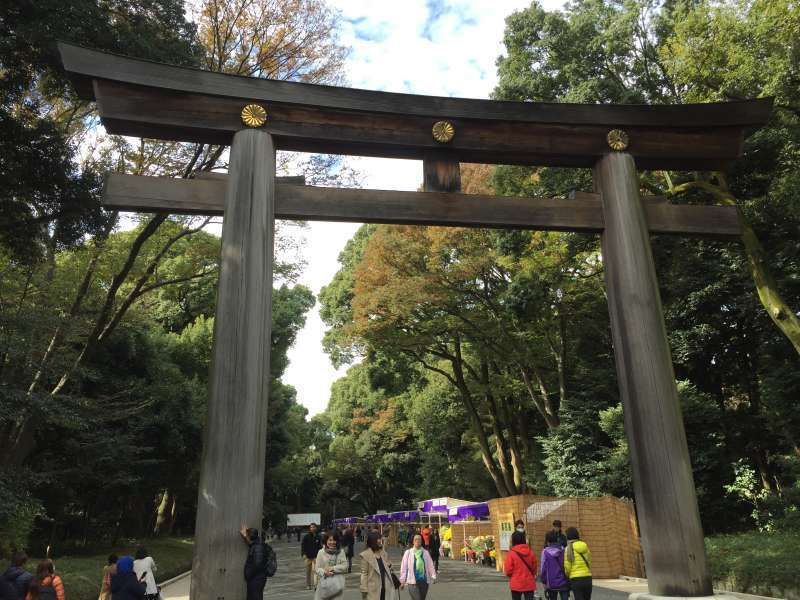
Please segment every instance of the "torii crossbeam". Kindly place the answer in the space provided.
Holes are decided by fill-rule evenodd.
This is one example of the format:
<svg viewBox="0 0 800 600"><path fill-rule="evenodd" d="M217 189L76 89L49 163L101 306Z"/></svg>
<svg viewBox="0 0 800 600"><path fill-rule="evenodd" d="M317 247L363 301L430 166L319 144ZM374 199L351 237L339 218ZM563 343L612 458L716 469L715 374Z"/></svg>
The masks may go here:
<svg viewBox="0 0 800 600"><path fill-rule="evenodd" d="M262 513L270 325L272 245L275 217L600 232L616 363L631 459L650 594L687 597L712 595L691 468L650 245L650 232L735 238L740 230L735 207L679 206L640 197L637 169L723 170L741 154L744 137L768 121L772 99L713 104L649 106L518 103L398 94L232 76L138 60L59 44L62 60L81 97L96 101L102 121L110 133L171 140L232 145L229 177L188 181L115 175L108 178L104 201L108 206L145 211L224 214L222 252L209 403L201 470L191 600L243 600L245 593L241 573L244 551L235 536L241 522L260 523ZM274 152L278 149L339 154L422 159L426 193L314 188L276 181ZM596 194L578 194L572 199L529 199L460 195L459 162L593 167Z"/></svg>

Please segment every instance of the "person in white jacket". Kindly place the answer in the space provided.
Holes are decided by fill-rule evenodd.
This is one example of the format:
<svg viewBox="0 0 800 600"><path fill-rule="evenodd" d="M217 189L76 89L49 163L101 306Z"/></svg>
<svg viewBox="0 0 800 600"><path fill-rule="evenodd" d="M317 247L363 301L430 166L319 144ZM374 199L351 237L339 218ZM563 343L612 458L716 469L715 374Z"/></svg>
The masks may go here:
<svg viewBox="0 0 800 600"><path fill-rule="evenodd" d="M319 550L315 563L315 570L318 580L314 600L334 600L341 599L344 594L348 564L346 552L341 546L338 531L333 531L324 540L322 549Z"/></svg>
<svg viewBox="0 0 800 600"><path fill-rule="evenodd" d="M146 585L145 596L145 600L156 600L160 594L156 583L155 574L157 570L156 564L153 558L148 555L147 551L144 547L140 546L136 552L133 568L138 580L143 581Z"/></svg>

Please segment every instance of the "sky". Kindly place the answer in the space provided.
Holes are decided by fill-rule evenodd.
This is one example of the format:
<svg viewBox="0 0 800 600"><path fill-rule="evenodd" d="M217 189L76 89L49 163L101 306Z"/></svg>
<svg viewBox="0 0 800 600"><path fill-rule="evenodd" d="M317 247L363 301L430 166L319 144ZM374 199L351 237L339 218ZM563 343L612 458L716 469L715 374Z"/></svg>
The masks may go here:
<svg viewBox="0 0 800 600"><path fill-rule="evenodd" d="M342 13L341 43L351 49L346 67L346 76L351 87L394 92L487 99L496 83L496 59L504 50L502 42L505 18L514 11L530 6L530 0L404 0L400 3L381 0L329 0L329 4ZM345 374L346 368L335 371L320 344L325 330L316 306L307 316L307 321L289 352L290 364L282 379L296 388L299 402L307 408L310 416L326 410L332 382ZM298 282L310 287L315 294L330 281L338 269L337 256L359 225L354 224L314 222L304 231L305 243L303 254L308 266ZM350 163L361 173L361 187L375 189L417 190L422 181L422 165L420 161L367 158L353 158ZM560 9L562 0L542 0L545 9Z"/></svg>

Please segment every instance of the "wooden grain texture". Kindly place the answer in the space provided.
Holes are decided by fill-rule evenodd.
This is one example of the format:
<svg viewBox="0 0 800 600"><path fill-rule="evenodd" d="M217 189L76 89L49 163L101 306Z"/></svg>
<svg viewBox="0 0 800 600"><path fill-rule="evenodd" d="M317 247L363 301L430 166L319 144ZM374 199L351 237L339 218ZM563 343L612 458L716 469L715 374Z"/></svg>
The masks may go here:
<svg viewBox="0 0 800 600"><path fill-rule="evenodd" d="M433 153L426 156L423 161L423 189L427 192L461 192L461 187L460 164L458 161L450 160Z"/></svg>
<svg viewBox="0 0 800 600"><path fill-rule="evenodd" d="M250 101L265 105L269 116L263 129L273 135L277 149L310 152L423 159L428 152L444 152L451 161L554 166L592 166L608 148L605 136L611 128L624 127L631 140L629 149L642 169L722 169L740 154L744 135L766 122L771 111L772 99L725 103L689 105L618 105L508 102L410 95L231 76L126 58L60 44L61 57L79 92L97 102L102 121L110 133L180 141L228 144L234 133L243 128L239 112ZM444 146L432 139L431 126L439 119L451 120L457 132L453 141Z"/></svg>
<svg viewBox="0 0 800 600"><path fill-rule="evenodd" d="M179 67L100 52L60 42L58 47L65 70L78 82L94 79L121 81L136 85L162 88L187 93L195 93L321 107L332 109L425 116L546 123L589 124L608 126L634 126L699 127L750 125L762 125L770 115L772 99L684 105L632 105L516 102L415 95L245 77ZM91 87L82 85L78 88L91 100Z"/></svg>
<svg viewBox="0 0 800 600"><path fill-rule="evenodd" d="M238 533L241 524L261 529L264 482L271 323L272 271L274 228L274 193L275 155L270 135L249 129L234 137L225 197L225 215L222 233L221 263L217 300L209 395L199 487L190 600L244 600L246 595L243 574L246 548Z"/></svg>
<svg viewBox="0 0 800 600"><path fill-rule="evenodd" d="M595 167L595 186L601 194L606 227L601 237L605 276L619 388L624 410L625 426L630 452L634 486L650 593L663 596L710 596L713 592L705 556L704 543L688 449L674 375L644 210L639 195L639 183L633 158L627 153L613 153L604 157Z"/></svg>
<svg viewBox="0 0 800 600"><path fill-rule="evenodd" d="M598 194L580 194L575 200L492 196L439 192L414 192L304 186L281 183L283 178L277 180L275 218L307 220L532 229L596 233L603 229L602 209ZM112 174L107 177L103 198L104 205L110 208L144 212L167 212L175 214L222 214L226 176L220 174L212 179L191 180ZM645 208L650 233L701 236L734 240L741 234L736 207L647 204Z"/></svg>
<svg viewBox="0 0 800 600"><path fill-rule="evenodd" d="M444 146L433 139L430 129L439 116L424 116L390 113L348 111L272 102L267 105L268 119L261 129L272 134L278 149L284 150L351 155L423 159L429 152L438 152L453 161L507 164L591 167L608 148L606 137L609 127L601 124L572 124L448 118L455 126L457 133L453 141ZM232 135L243 128L239 112L251 99L182 92L132 85L118 81L94 80L94 90L102 122L110 133L179 141L228 144ZM686 128L658 125L631 125L625 127L631 139L630 151L645 168L721 169L741 154L742 127L719 127L699 126Z"/></svg>

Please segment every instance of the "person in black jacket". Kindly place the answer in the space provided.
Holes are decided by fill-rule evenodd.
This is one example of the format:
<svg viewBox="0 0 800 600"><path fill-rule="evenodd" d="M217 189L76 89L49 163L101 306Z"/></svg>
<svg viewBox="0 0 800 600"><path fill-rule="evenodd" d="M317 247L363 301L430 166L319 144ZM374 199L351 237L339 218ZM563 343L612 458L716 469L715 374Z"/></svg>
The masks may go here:
<svg viewBox="0 0 800 600"><path fill-rule="evenodd" d="M248 545L248 553L244 569L244 577L246 582L247 594L247 600L262 600L267 577L264 567L267 559L266 554L266 547L260 538L258 529L241 527L240 533L243 539Z"/></svg>
<svg viewBox="0 0 800 600"><path fill-rule="evenodd" d="M315 562L320 549L322 548L322 543L315 523L310 523L309 532L304 536L301 545L301 556L305 559L306 575L306 585L307 589L314 589L316 585Z"/></svg>
<svg viewBox="0 0 800 600"><path fill-rule="evenodd" d="M568 547L567 546L567 540L566 536L562 531L562 524L560 520L554 520L552 524L553 527L551 531L546 534L545 543L546 548L548 544L547 539L547 535L552 534L555 538L556 542L564 548Z"/></svg>
<svg viewBox="0 0 800 600"><path fill-rule="evenodd" d="M433 561L435 570L438 576L439 570L439 566L441 543L440 535L438 529L432 529L430 537L429 552Z"/></svg>
<svg viewBox="0 0 800 600"><path fill-rule="evenodd" d="M123 556L117 560L117 567L116 574L112 575L111 580L111 588L112 600L143 600L146 592L146 585L144 581L138 580L133 570L133 557L129 556Z"/></svg>
<svg viewBox="0 0 800 600"><path fill-rule="evenodd" d="M27 555L23 552L17 552L12 555L11 566L3 573L2 579L11 585L15 591L17 600L24 600L27 594L30 585L33 578L33 574L25 570L24 566L28 559Z"/></svg>
<svg viewBox="0 0 800 600"><path fill-rule="evenodd" d="M9 582L1 577L0 578L0 600L18 600L17 595L15 587Z"/></svg>
<svg viewBox="0 0 800 600"><path fill-rule="evenodd" d="M355 535L352 527L348 527L344 532L342 536L342 545L346 551L346 555L348 560L348 573L352 573L352 562L354 554Z"/></svg>

